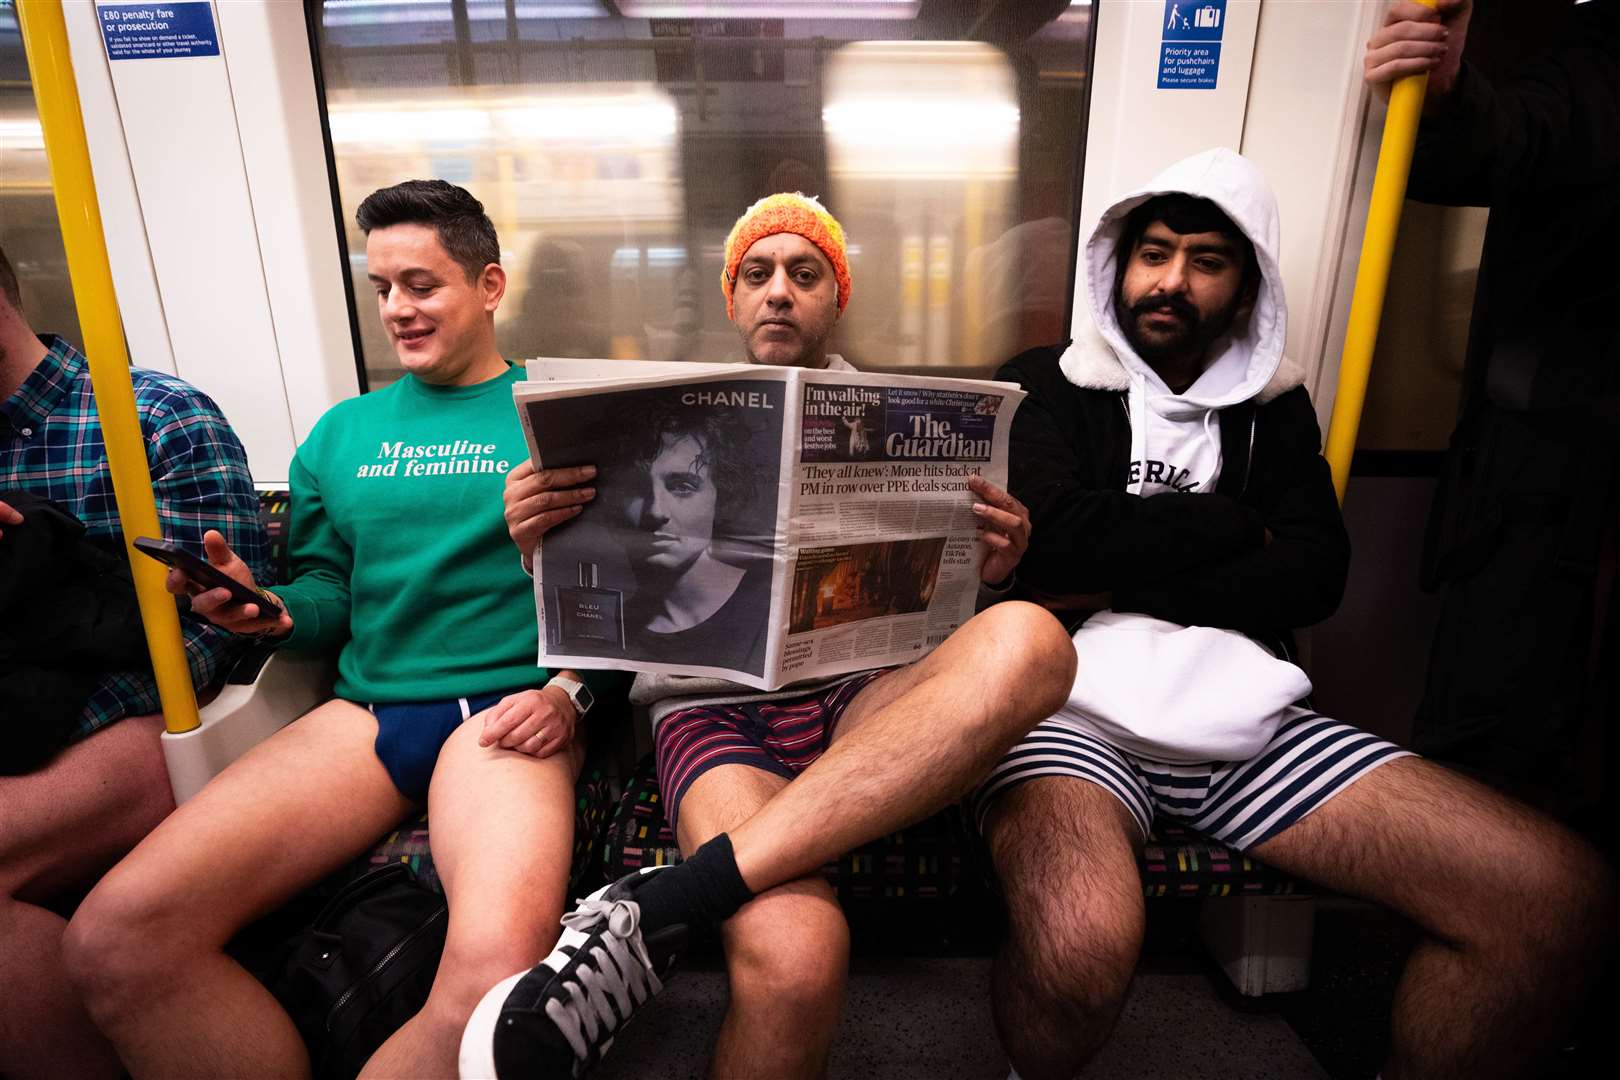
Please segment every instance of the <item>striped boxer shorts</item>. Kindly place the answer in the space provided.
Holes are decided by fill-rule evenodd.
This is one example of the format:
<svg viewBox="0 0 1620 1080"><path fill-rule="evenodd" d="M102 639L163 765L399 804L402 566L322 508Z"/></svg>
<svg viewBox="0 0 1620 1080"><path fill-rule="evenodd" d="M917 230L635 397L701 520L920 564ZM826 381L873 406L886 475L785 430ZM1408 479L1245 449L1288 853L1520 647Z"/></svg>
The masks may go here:
<svg viewBox="0 0 1620 1080"><path fill-rule="evenodd" d="M710 769L727 764L744 764L791 780L821 756L830 742L840 716L855 696L889 669L866 672L803 696L755 703L701 705L673 712L664 718L655 732L656 767L670 828L675 829L680 801L693 782Z"/></svg>
<svg viewBox="0 0 1620 1080"><path fill-rule="evenodd" d="M1281 832L1334 797L1367 772L1411 752L1361 730L1300 707L1292 707L1262 752L1245 761L1169 764L1136 757L1057 717L1042 722L1003 758L969 799L969 810L980 831L995 799L1015 786L1039 777L1058 776L1085 780L1103 787L1126 807L1146 838L1155 815L1173 819L1243 852Z"/></svg>

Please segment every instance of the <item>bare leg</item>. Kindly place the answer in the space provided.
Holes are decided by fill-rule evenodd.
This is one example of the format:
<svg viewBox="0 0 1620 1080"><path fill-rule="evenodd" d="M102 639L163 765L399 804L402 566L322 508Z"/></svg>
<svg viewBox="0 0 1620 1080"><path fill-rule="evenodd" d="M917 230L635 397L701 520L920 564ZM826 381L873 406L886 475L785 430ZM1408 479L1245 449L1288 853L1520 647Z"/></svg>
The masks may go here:
<svg viewBox="0 0 1620 1080"><path fill-rule="evenodd" d="M1075 655L1069 637L1054 617L1035 605L1010 601L981 612L924 659L890 673L865 688L846 709L827 752L730 835L739 872L755 892L813 873L833 858L869 840L927 816L961 795L1028 731L1064 704L1074 681Z"/></svg>
<svg viewBox="0 0 1620 1080"><path fill-rule="evenodd" d="M364 1077L456 1076L460 1036L478 1000L495 983L530 966L550 951L558 936L572 853L575 780L584 757L583 728L571 746L543 760L513 751L478 746L482 713L462 724L441 749L429 791L429 810L433 856L450 904L450 920L444 953L426 1006L383 1044L361 1072Z"/></svg>
<svg viewBox="0 0 1620 1080"><path fill-rule="evenodd" d="M1386 1078L1523 1076L1553 1046L1612 945L1616 895L1613 875L1592 850L1554 822L1472 781L1419 758L1401 758L1375 770L1289 829L1252 849L1256 859L1337 890L1379 901L1410 917L1428 935L1412 955L1397 989Z"/></svg>
<svg viewBox="0 0 1620 1080"><path fill-rule="evenodd" d="M61 940L67 921L44 904L90 884L174 809L159 739L164 726L162 716L140 716L118 722L73 745L43 769L28 775L0 777L0 972L0 1076L29 1080L36 1077L118 1077L123 1070L112 1047L96 1030L70 986L61 959Z"/></svg>
<svg viewBox="0 0 1620 1080"><path fill-rule="evenodd" d="M815 1078L824 1074L830 1046L839 1022L848 963L848 928L830 885L817 873L769 889L741 908L722 928L731 992L730 1003L715 1047L710 1073L717 1080L740 1078ZM692 784L681 802L678 839L688 854L711 837L745 820L788 784L785 779L745 765L730 764L711 769Z"/></svg>
<svg viewBox="0 0 1620 1080"><path fill-rule="evenodd" d="M1075 777L1041 777L1008 790L993 804L985 832L1007 907L1008 935L995 957L992 973L992 1006L1002 1044L1023 1080L1070 1080L1101 1047L1117 1022L1136 964L1144 929L1144 905L1136 856L1141 832L1131 814L1103 788Z"/></svg>
<svg viewBox="0 0 1620 1080"><path fill-rule="evenodd" d="M336 699L290 725L247 753L167 819L97 885L70 923L63 947L69 975L92 1016L135 1076L303 1076L309 1071L305 1049L290 1020L267 990L222 951L236 930L357 855L406 813L411 804L397 792L372 749L377 721L362 707Z"/></svg>

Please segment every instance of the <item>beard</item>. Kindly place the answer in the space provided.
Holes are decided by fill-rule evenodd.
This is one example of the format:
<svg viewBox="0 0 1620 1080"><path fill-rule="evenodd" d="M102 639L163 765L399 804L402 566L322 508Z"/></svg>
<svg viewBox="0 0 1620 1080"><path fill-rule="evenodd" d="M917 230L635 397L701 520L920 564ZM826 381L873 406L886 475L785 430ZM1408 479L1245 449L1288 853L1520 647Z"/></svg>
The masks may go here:
<svg viewBox="0 0 1620 1080"><path fill-rule="evenodd" d="M1210 345L1230 329L1243 299L1241 290L1226 306L1205 316L1182 294L1150 294L1131 304L1127 304L1121 290L1116 289L1114 303L1116 319L1127 341L1139 357L1152 366L1164 361L1201 359ZM1175 332L1148 337L1140 329L1140 319L1151 313L1162 313L1168 311L1181 324Z"/></svg>

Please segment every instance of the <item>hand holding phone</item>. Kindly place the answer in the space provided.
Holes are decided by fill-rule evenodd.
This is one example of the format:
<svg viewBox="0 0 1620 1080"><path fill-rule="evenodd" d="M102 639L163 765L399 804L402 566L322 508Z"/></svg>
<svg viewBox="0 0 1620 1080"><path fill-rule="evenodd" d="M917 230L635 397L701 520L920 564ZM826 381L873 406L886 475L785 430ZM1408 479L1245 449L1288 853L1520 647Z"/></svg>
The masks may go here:
<svg viewBox="0 0 1620 1080"><path fill-rule="evenodd" d="M273 596L257 589L251 572L216 529L203 535L207 561L200 559L171 542L141 537L132 541L136 549L171 566L165 585L170 593L190 595L193 612L234 633L284 635L292 630L292 619Z"/></svg>

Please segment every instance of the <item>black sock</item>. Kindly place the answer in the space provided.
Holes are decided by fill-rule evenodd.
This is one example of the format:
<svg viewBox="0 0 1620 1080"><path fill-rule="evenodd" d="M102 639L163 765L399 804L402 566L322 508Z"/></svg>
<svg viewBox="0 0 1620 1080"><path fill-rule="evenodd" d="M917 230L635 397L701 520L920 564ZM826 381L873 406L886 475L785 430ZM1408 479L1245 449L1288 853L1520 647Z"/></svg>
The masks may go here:
<svg viewBox="0 0 1620 1080"><path fill-rule="evenodd" d="M652 874L634 892L641 911L641 925L653 929L676 922L708 927L718 926L755 896L740 876L728 834L720 833L699 847L690 857L671 869Z"/></svg>

